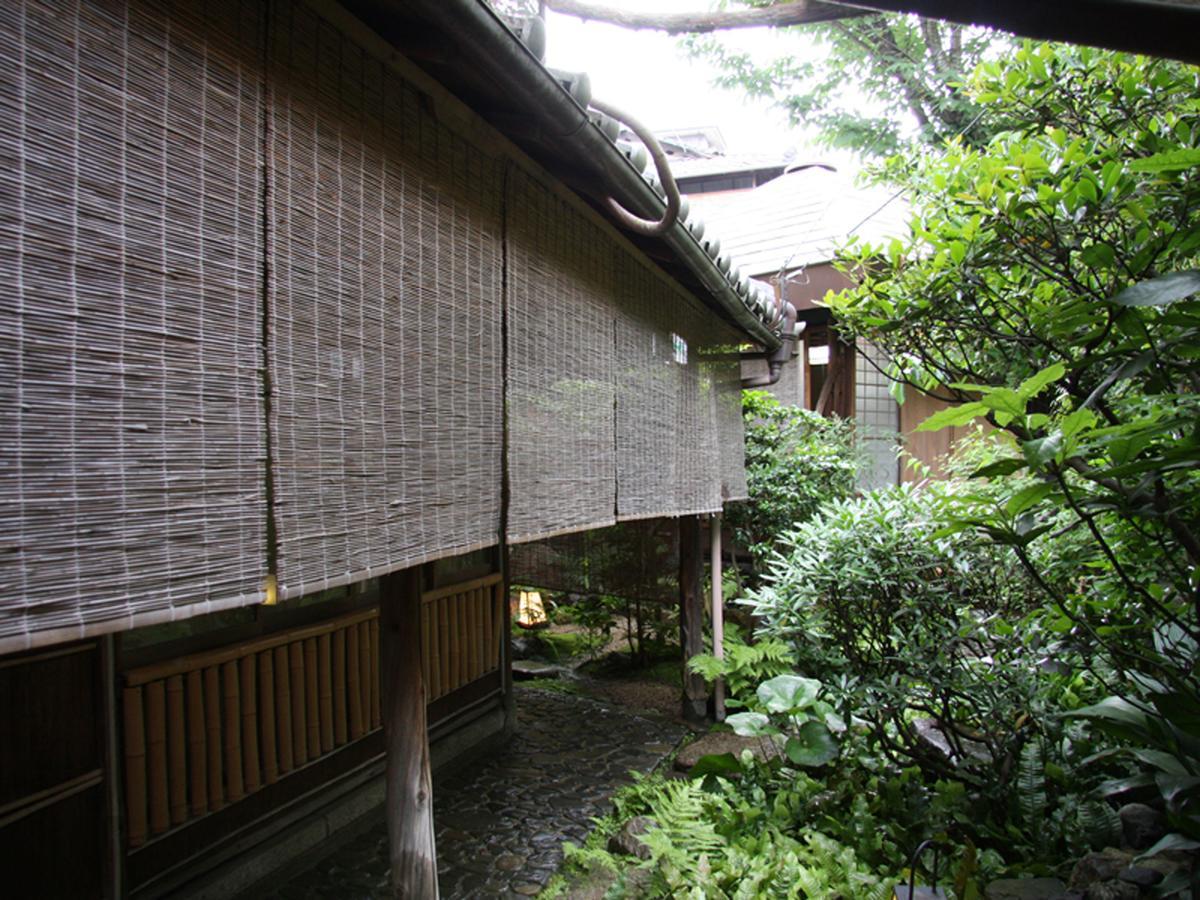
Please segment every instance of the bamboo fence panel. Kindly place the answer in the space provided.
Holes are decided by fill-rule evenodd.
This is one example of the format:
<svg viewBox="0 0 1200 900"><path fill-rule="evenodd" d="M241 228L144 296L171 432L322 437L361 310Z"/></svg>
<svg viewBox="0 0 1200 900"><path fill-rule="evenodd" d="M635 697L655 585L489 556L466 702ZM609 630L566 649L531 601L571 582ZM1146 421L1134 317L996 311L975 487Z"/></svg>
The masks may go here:
<svg viewBox="0 0 1200 900"><path fill-rule="evenodd" d="M317 656L317 643L315 638L308 638L304 643L305 714L307 725L307 754L310 759L317 759L321 754L318 685Z"/></svg>
<svg viewBox="0 0 1200 900"><path fill-rule="evenodd" d="M170 754L168 771L170 819L172 826L182 824L188 818L187 787L187 763L186 718L184 680L182 675L174 675L166 680L166 692L168 725L167 744Z"/></svg>
<svg viewBox="0 0 1200 900"><path fill-rule="evenodd" d="M245 792L252 793L258 790L261 784L261 762L258 732L258 699L259 689L257 685L256 662L257 655L252 652L242 657L239 662L240 672L242 715L241 719L242 739L242 767Z"/></svg>
<svg viewBox="0 0 1200 900"><path fill-rule="evenodd" d="M146 746L148 762L147 783L148 787L150 831L155 834L165 832L170 826L169 810L167 764L167 745L165 703L165 685L161 680L146 685Z"/></svg>
<svg viewBox="0 0 1200 900"><path fill-rule="evenodd" d="M285 775L295 767L293 735L289 653L287 646L281 646L274 649L276 686L277 740L278 745L280 774Z"/></svg>
<svg viewBox="0 0 1200 900"><path fill-rule="evenodd" d="M504 630L504 594L500 574L495 574L461 584L425 592L421 598L422 648L425 686L428 700L436 700L498 670L502 661L501 644L506 637Z"/></svg>
<svg viewBox="0 0 1200 900"><path fill-rule="evenodd" d="M209 800L207 779L208 775L203 676L199 669L187 672L187 700L188 708L187 731L189 745L188 768L190 778L189 791L191 803L190 812L192 817L198 817L207 814Z"/></svg>
<svg viewBox="0 0 1200 900"><path fill-rule="evenodd" d="M380 727L378 610L370 609L233 646L134 669L124 673L125 798L131 849L248 795ZM438 699L501 667L505 599L499 573L426 593L421 598L421 646L429 701Z"/></svg>
<svg viewBox="0 0 1200 900"><path fill-rule="evenodd" d="M228 802L236 802L244 796L244 782L242 766L241 727L241 693L237 661L230 661L222 665L222 681L224 690L223 703L224 714L223 729L223 741L225 753L226 779L226 793Z"/></svg>
<svg viewBox="0 0 1200 900"><path fill-rule="evenodd" d="M268 650L259 653L259 704L263 775L264 784L273 784L279 778L279 762L277 744L276 727L283 728L282 722L276 723L276 693L273 651Z"/></svg>
<svg viewBox="0 0 1200 900"><path fill-rule="evenodd" d="M377 610L370 609L241 644L130 670L123 674L125 795L130 849L238 800L378 728L377 691L370 682L378 677ZM344 713L356 709L355 729L346 730Z"/></svg>
<svg viewBox="0 0 1200 900"><path fill-rule="evenodd" d="M334 740L338 746L348 741L346 657L346 630L338 630L333 636L333 673L334 677L333 690Z"/></svg>
<svg viewBox="0 0 1200 900"><path fill-rule="evenodd" d="M145 735L142 687L126 688L123 693L125 761L126 812L128 841L135 846L145 842L148 832Z"/></svg>

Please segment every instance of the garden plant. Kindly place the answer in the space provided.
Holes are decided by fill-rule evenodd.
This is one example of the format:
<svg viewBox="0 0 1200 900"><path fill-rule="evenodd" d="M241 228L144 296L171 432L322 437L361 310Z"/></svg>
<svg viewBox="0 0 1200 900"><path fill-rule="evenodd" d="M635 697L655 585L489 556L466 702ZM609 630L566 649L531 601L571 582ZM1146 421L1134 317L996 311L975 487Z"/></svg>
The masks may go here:
<svg viewBox="0 0 1200 900"><path fill-rule="evenodd" d="M864 898L889 895L920 842L933 838L952 848L940 883L959 900L981 896L987 881L1004 875L1068 875L1076 858L1122 840L1118 808L1136 799L1163 817L1163 837L1142 856L1159 866L1156 896L1193 896L1200 832L1200 403L1200 70L1180 64L1076 47L1024 43L1003 60L983 62L963 87L993 136L980 148L950 139L937 152L891 160L880 173L907 194L914 210L911 235L884 246L850 245L843 264L859 285L826 299L845 335L862 336L889 354L897 396L919 389L952 403L922 427L986 424L945 482L852 496L853 475L808 470L791 485L806 456L776 452L795 443L788 414L752 396L747 465L776 495L735 522L740 540L755 547L756 582L744 597L770 652L755 654L738 634L727 645L732 662L697 661L701 672L730 674L737 731L778 741L783 752L767 761L748 754L702 759L688 782L641 781L628 791L576 860L618 870L612 896ZM603 842L631 814L648 817L644 861L614 857Z"/></svg>

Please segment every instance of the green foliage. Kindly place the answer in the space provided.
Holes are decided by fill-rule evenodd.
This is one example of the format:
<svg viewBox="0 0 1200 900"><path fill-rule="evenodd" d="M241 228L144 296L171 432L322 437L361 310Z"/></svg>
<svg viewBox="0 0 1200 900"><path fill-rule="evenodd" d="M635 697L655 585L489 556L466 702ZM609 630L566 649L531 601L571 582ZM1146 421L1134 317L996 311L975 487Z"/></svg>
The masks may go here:
<svg viewBox="0 0 1200 900"><path fill-rule="evenodd" d="M1134 764L1135 774L1114 780L1101 787L1102 794L1127 794L1130 790L1143 789L1165 808L1169 823L1176 832L1175 845L1184 840L1200 841L1200 709L1191 697L1154 685L1134 701L1113 695L1096 704L1073 711L1067 715L1090 721L1097 729L1125 744L1103 755L1123 757Z"/></svg>
<svg viewBox="0 0 1200 900"><path fill-rule="evenodd" d="M1200 141L1200 70L1186 65L1088 49L1027 43L1002 63L984 63L969 84L970 94L1002 129L981 151L953 143L942 152L889 162L886 176L905 185L916 209L910 237L880 248L851 247L845 266L864 275L860 287L826 299L843 325L889 352L897 379L960 402L925 423L930 429L982 419L995 428L994 454L973 472L973 487L946 499L938 539L981 538L1007 550L1037 588L1038 604L1013 621L1074 673L1040 687L1033 697L1047 713L1066 711L1090 728L1054 726L1052 717L1039 718L1040 758L1028 744L1020 753L1013 816L1023 823L1023 840L1039 840L1038 820L1058 829L1112 827L1111 809L1082 793L1088 779L1125 761L1120 787L1142 790L1166 808L1181 841L1196 837L1197 787L1195 711L1200 693L1195 651L1200 640L1200 208L1200 182L1194 177ZM1067 772L1053 754L1098 740L1121 742L1091 756L1091 766ZM1114 695L1100 704L1084 705L1099 683Z"/></svg>
<svg viewBox="0 0 1200 900"><path fill-rule="evenodd" d="M745 600L759 618L765 635L794 642L801 672L820 672L829 696L877 771L909 771L909 791L959 792L940 827L954 827L979 846L1000 848L1008 859L1040 860L1090 844L1085 820L1096 821L1097 811L1079 800L1101 777L1080 769L1081 760L1096 748L1078 729L1068 735L1054 716L1060 709L1080 706L1096 694L1096 680L1081 671L1081 653L1063 632L1048 627L1035 583L1023 573L1012 551L970 531L945 528L946 515L958 504L957 484L935 484L923 489L896 487L829 504L788 536L791 552L776 556L763 586ZM863 756L842 750L841 765L862 765ZM900 806L916 801L893 795Z"/></svg>
<svg viewBox="0 0 1200 900"><path fill-rule="evenodd" d="M622 820L633 815L648 815L655 823L641 839L650 851L650 859L642 864L650 879L620 879L609 897L790 898L881 900L889 896L890 886L859 859L852 848L815 830L797 837L798 795L786 789L784 781L772 782L749 760L737 781L720 779L714 782L665 780L657 777L642 779L615 797L616 815L600 823L598 834L611 834ZM571 848L567 855L573 866L632 866L633 861L618 861L600 847L600 839L593 837L584 849Z"/></svg>
<svg viewBox="0 0 1200 900"><path fill-rule="evenodd" d="M987 124L979 119L979 104L962 90L962 82L990 50L996 54L1008 41L1002 36L980 29L903 15L872 15L807 26L795 38L817 44L765 61L760 54L735 50L720 36L692 36L685 41L692 55L708 57L724 70L718 85L773 100L795 125L808 125L829 145L854 149L866 156L888 155L915 140L934 145L959 134L975 145L987 139Z"/></svg>
<svg viewBox="0 0 1200 900"><path fill-rule="evenodd" d="M759 565L769 556L783 534L794 525L812 516L823 501L851 494L862 458L855 448L852 422L834 418L828 419L810 411L782 405L766 391L744 391L743 395L748 503L732 505L726 514L738 544L748 549Z"/></svg>
<svg viewBox="0 0 1200 900"><path fill-rule="evenodd" d="M966 778L978 783L1012 770L1023 739L1023 719L1036 692L1035 660L1013 628L992 629L991 623L1021 620L1029 600L1027 582L1014 574L1010 558L966 534L939 536L945 489L940 486L921 491L906 486L872 492L860 498L827 503L819 515L789 534L790 553L774 560L764 586L745 601L762 621L765 635L794 640L803 671L820 672L839 687L841 708L863 721L896 759L919 763L935 776ZM935 753L913 718L920 716L940 721L949 752Z"/></svg>
<svg viewBox="0 0 1200 900"><path fill-rule="evenodd" d="M824 688L818 680L790 674L781 674L758 685L754 710L729 716L725 722L740 736L784 736L784 753L791 763L804 767L821 767L831 762L838 756L838 744L833 734L845 732L845 723L827 702L818 698Z"/></svg>
<svg viewBox="0 0 1200 900"><path fill-rule="evenodd" d="M795 653L787 642L775 639L761 639L749 644L738 625L727 621L723 641L724 659L719 660L711 654L700 654L688 660L688 668L711 682L719 678L724 679L726 690L726 705L731 708L743 707L753 700L757 685L770 678L793 671L796 663Z"/></svg>

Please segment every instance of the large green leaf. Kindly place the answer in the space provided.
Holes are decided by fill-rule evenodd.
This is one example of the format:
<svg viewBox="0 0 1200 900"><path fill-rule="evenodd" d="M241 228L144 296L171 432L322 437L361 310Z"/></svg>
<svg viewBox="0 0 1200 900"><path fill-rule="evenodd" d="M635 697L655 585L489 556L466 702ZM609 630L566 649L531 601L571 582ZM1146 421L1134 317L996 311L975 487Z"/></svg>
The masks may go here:
<svg viewBox="0 0 1200 900"><path fill-rule="evenodd" d="M807 709L815 702L821 688L820 681L793 675L783 674L766 681L759 685L756 692L760 701L769 712L784 713Z"/></svg>
<svg viewBox="0 0 1200 900"><path fill-rule="evenodd" d="M725 777L741 773L742 769L740 762L732 753L702 755L687 773L690 778L698 778L713 775Z"/></svg>
<svg viewBox="0 0 1200 900"><path fill-rule="evenodd" d="M1043 369L1021 383L1017 390L1018 395L1023 399L1027 400L1035 396L1052 383L1062 379L1066 371L1065 365L1060 362Z"/></svg>
<svg viewBox="0 0 1200 900"><path fill-rule="evenodd" d="M1139 856L1137 860L1152 858L1168 850L1179 851L1187 851L1200 849L1200 841L1193 840L1177 833L1167 835Z"/></svg>
<svg viewBox="0 0 1200 900"><path fill-rule="evenodd" d="M1126 307L1162 306L1187 297L1200 291L1200 270L1193 269L1168 274L1134 284L1117 293L1109 300L1114 304Z"/></svg>
<svg viewBox="0 0 1200 900"><path fill-rule="evenodd" d="M1153 155L1129 163L1129 169L1135 172L1155 174L1185 170L1200 165L1200 148L1183 148Z"/></svg>
<svg viewBox="0 0 1200 900"><path fill-rule="evenodd" d="M1030 466L1034 468L1044 466L1055 459L1063 444L1062 432L1055 432L1044 437L1028 441L1022 443L1022 450Z"/></svg>
<svg viewBox="0 0 1200 900"><path fill-rule="evenodd" d="M1145 748L1129 748L1129 754L1143 763L1166 773L1177 776L1184 776L1188 774L1187 770L1177 757L1164 751Z"/></svg>
<svg viewBox="0 0 1200 900"><path fill-rule="evenodd" d="M1137 727L1144 727L1147 717L1146 710L1121 697L1111 696L1105 698L1098 703L1065 713L1064 716L1091 719L1106 719Z"/></svg>
<svg viewBox="0 0 1200 900"><path fill-rule="evenodd" d="M1184 774L1168 774L1161 771L1155 779L1164 800L1169 804L1174 804L1181 795L1186 796L1190 795L1195 796L1200 788L1200 776Z"/></svg>
<svg viewBox="0 0 1200 900"><path fill-rule="evenodd" d="M1156 784L1155 776L1151 773L1145 772L1134 776L1106 781L1097 788L1097 793L1104 797L1108 797L1126 794L1133 790L1148 787Z"/></svg>
<svg viewBox="0 0 1200 900"><path fill-rule="evenodd" d="M1005 458L981 467L970 474L969 478L990 478L1007 476L1027 466L1027 460L1015 458Z"/></svg>
<svg viewBox="0 0 1200 900"><path fill-rule="evenodd" d="M978 417L984 415L989 411L986 405L980 402L970 402L938 411L927 418L918 426L917 431L936 431L946 427L966 425Z"/></svg>
<svg viewBox="0 0 1200 900"><path fill-rule="evenodd" d="M765 714L754 712L746 712L728 716L725 721L739 736L752 737L764 736L777 733L777 729L772 726L769 719Z"/></svg>
<svg viewBox="0 0 1200 900"><path fill-rule="evenodd" d="M1054 490L1053 485L1044 482L1040 482L1026 487L1008 499L1005 506L1007 513L1011 516L1017 516L1031 508L1037 504Z"/></svg>
<svg viewBox="0 0 1200 900"><path fill-rule="evenodd" d="M815 767L826 765L838 756L838 744L826 726L816 720L804 723L795 736L788 738L785 744L784 751L788 759L794 764L807 767Z"/></svg>

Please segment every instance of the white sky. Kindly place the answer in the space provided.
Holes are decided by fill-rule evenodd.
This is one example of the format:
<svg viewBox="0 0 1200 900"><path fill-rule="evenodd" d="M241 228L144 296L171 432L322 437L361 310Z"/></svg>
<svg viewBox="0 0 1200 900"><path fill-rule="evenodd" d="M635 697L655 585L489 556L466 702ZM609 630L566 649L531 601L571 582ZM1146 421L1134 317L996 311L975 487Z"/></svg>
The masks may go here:
<svg viewBox="0 0 1200 900"><path fill-rule="evenodd" d="M593 94L624 109L655 131L710 125L719 126L730 153L782 152L796 146L798 159L833 159L830 151L807 148L804 134L790 127L784 112L773 108L765 101L752 101L739 92L711 86L716 67L705 60L690 60L676 38L660 32L636 31L547 12L547 66L590 74ZM769 59L781 53L803 51L799 37L775 35L767 28L728 31L726 41ZM667 11L704 10L708 0L620 0L612 5Z"/></svg>

